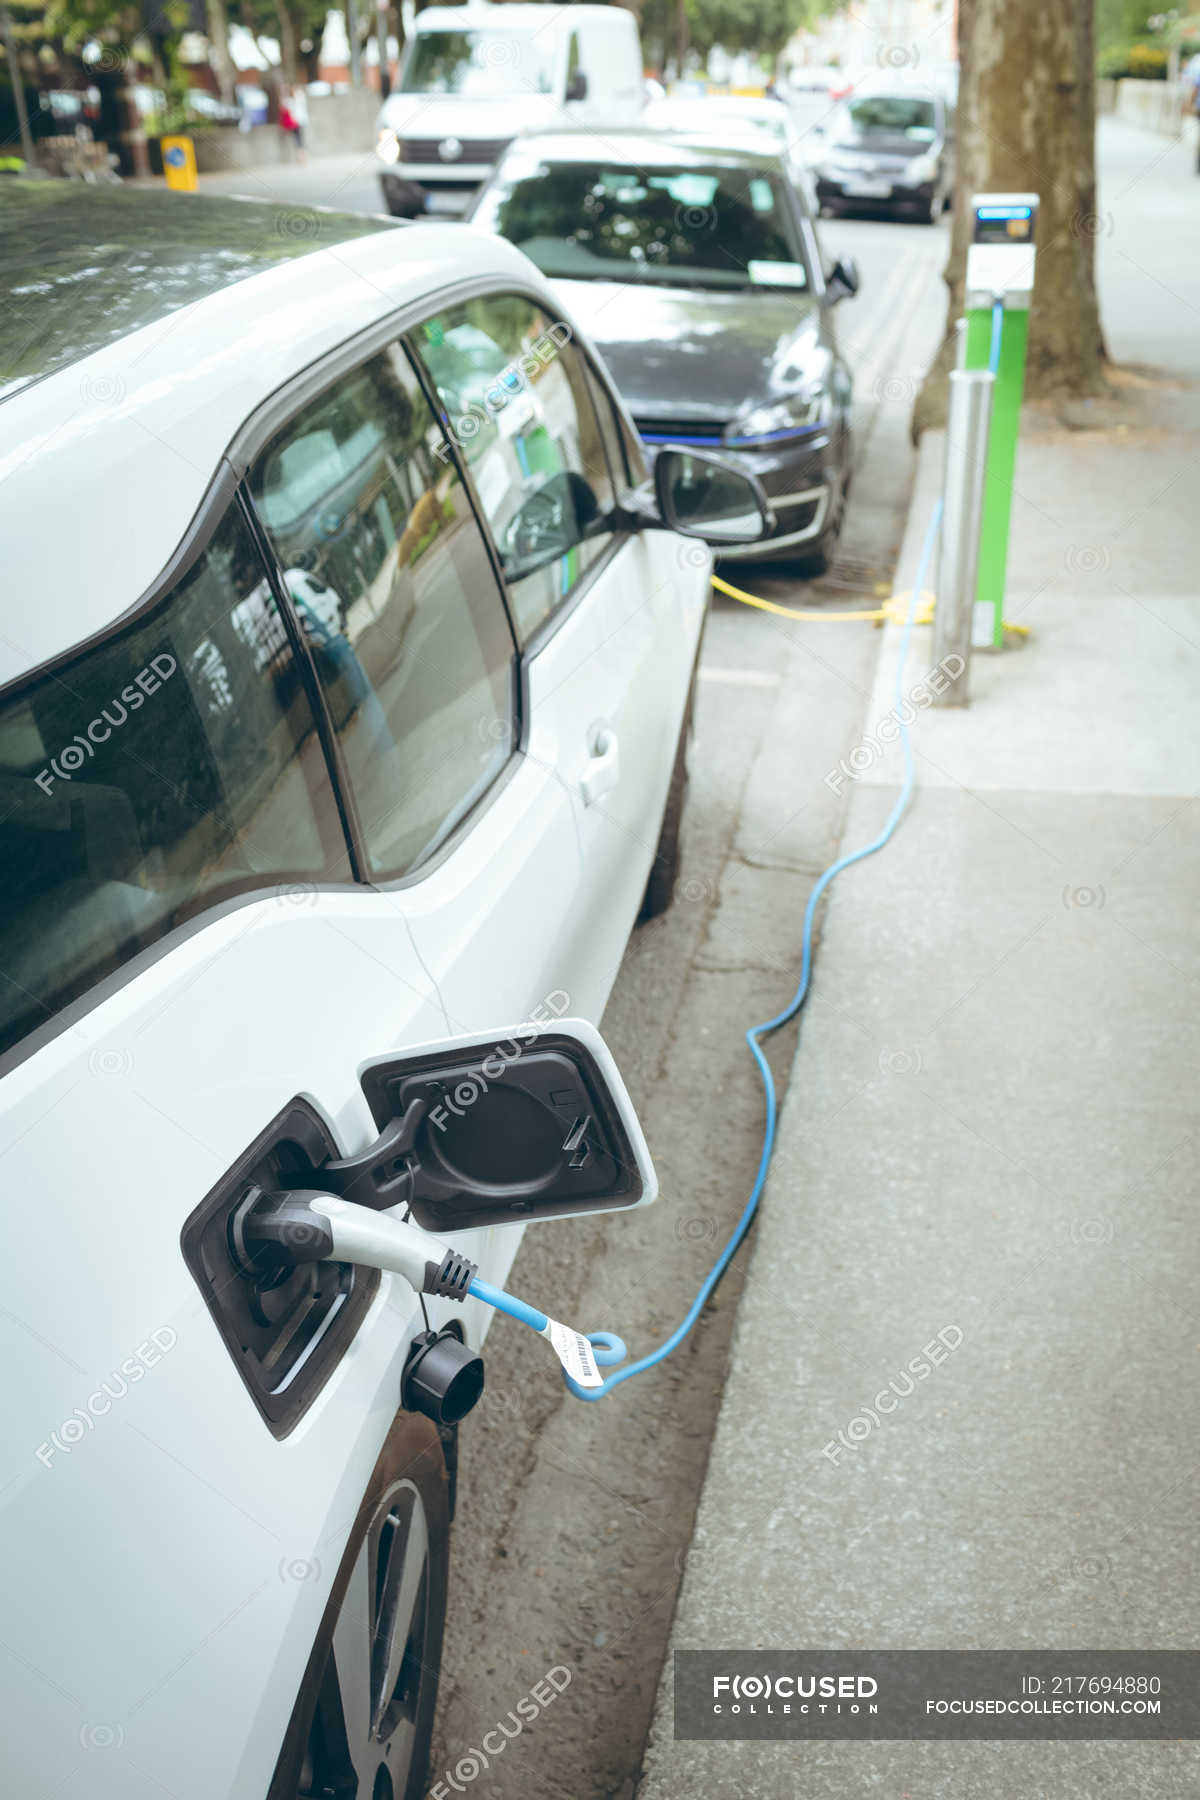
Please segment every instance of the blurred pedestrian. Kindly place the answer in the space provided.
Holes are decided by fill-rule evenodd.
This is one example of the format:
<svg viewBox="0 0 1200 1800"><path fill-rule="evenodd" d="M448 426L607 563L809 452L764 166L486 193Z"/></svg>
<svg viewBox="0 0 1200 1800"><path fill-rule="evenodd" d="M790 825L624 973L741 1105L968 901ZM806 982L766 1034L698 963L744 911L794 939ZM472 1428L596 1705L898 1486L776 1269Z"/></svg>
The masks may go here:
<svg viewBox="0 0 1200 1800"><path fill-rule="evenodd" d="M280 126L294 147L296 160L302 163L306 160L304 137L308 124L307 96L302 85L284 86L279 117Z"/></svg>
<svg viewBox="0 0 1200 1800"><path fill-rule="evenodd" d="M1180 81L1183 97L1183 113L1196 121L1193 128L1196 134L1196 172L1200 175L1200 52L1192 56L1181 72Z"/></svg>

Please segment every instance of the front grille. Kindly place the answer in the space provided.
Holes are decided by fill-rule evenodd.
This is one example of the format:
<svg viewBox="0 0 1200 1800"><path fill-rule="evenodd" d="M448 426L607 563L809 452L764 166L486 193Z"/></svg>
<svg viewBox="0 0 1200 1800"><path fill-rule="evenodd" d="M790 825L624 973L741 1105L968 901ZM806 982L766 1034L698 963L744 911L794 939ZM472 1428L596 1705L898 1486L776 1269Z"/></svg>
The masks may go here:
<svg viewBox="0 0 1200 1800"><path fill-rule="evenodd" d="M460 140L462 145L461 155L452 159L443 159L439 153L439 146L446 138L401 139L399 161L411 164L430 163L452 169L459 164L492 164L498 161L511 140L506 139L488 140Z"/></svg>
<svg viewBox="0 0 1200 1800"><path fill-rule="evenodd" d="M722 442L725 426L722 422L668 417L635 415L635 423L642 440L653 443L679 442L717 445Z"/></svg>
<svg viewBox="0 0 1200 1800"><path fill-rule="evenodd" d="M786 501L774 500L770 502L777 515L777 535L797 534L810 528L816 519L821 502L819 498L789 506Z"/></svg>

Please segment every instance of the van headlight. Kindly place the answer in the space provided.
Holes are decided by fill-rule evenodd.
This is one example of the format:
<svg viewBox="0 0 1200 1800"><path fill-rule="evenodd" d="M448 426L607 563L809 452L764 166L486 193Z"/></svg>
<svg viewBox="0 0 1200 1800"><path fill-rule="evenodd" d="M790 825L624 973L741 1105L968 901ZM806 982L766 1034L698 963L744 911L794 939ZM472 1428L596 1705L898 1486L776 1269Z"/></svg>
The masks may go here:
<svg viewBox="0 0 1200 1800"><path fill-rule="evenodd" d="M937 157L930 153L924 153L909 162L906 169L906 177L912 184L920 184L936 180L938 170Z"/></svg>
<svg viewBox="0 0 1200 1800"><path fill-rule="evenodd" d="M400 143L396 133L390 127L383 127L378 130L376 150L378 155L385 163L392 164L398 162L400 155Z"/></svg>

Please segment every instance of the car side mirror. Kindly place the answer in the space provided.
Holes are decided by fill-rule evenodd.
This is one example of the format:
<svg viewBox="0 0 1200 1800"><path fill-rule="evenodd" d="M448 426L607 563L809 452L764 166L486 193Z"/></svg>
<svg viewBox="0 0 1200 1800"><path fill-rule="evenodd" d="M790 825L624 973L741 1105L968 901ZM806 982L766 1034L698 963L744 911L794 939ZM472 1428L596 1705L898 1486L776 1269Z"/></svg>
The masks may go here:
<svg viewBox="0 0 1200 1800"><path fill-rule="evenodd" d="M853 297L860 289L860 273L856 259L851 256L842 256L835 261L826 279L826 294L831 304L846 298Z"/></svg>
<svg viewBox="0 0 1200 1800"><path fill-rule="evenodd" d="M570 76L567 82L564 97L566 101L584 101L588 95L588 76L581 70L576 70Z"/></svg>
<svg viewBox="0 0 1200 1800"><path fill-rule="evenodd" d="M709 453L667 445L659 451L654 464L655 493L660 521L670 530L702 539L714 547L739 545L757 541L773 528L775 522L759 480Z"/></svg>
<svg viewBox="0 0 1200 1800"><path fill-rule="evenodd" d="M657 1196L657 1177L634 1109L610 1052L596 1028L584 1020L555 1017L550 995L545 1020L479 1036L459 1037L404 1055L386 1055L362 1065L358 1077L381 1137L363 1154L313 1170L310 1184L379 1211L406 1204L418 1226L438 1233L649 1205Z"/></svg>

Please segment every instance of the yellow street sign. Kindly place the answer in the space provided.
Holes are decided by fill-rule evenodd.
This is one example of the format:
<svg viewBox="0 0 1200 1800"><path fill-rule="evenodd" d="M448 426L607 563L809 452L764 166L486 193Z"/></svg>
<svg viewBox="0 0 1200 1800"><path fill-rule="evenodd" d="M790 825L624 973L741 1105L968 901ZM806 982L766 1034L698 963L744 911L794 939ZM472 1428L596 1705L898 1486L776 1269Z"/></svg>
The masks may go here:
<svg viewBox="0 0 1200 1800"><path fill-rule="evenodd" d="M161 139L164 173L169 188L184 191L197 191L197 173L193 141L187 136L169 136Z"/></svg>

